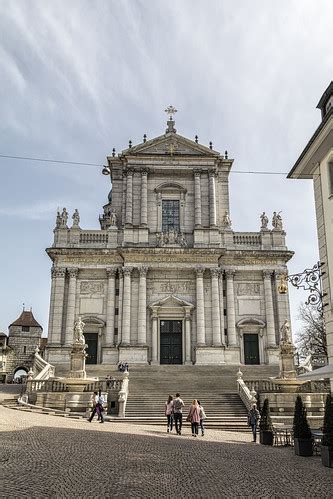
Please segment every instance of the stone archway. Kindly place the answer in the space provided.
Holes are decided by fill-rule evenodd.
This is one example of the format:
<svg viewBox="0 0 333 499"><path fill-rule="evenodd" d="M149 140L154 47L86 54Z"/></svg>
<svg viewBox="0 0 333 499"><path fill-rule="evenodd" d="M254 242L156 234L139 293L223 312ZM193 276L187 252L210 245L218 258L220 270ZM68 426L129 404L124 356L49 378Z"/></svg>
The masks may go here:
<svg viewBox="0 0 333 499"><path fill-rule="evenodd" d="M258 361L253 362L255 364L261 364L266 362L265 356L264 341L264 328L266 327L266 323L260 319L252 317L249 317L239 320L236 325L238 332L239 337L240 353L240 362L243 364L252 362L248 362L246 358L246 350L252 343L252 348L256 349L256 344L258 349ZM254 341L249 342L250 339Z"/></svg>
<svg viewBox="0 0 333 499"><path fill-rule="evenodd" d="M188 364L192 364L191 351L191 313L194 308L194 305L174 295L170 295L162 299L152 303L148 306L151 312L151 329L152 333L151 352L151 361L154 365L160 363L161 336L161 321L176 321L181 322L182 326L181 338L182 344L182 363Z"/></svg>

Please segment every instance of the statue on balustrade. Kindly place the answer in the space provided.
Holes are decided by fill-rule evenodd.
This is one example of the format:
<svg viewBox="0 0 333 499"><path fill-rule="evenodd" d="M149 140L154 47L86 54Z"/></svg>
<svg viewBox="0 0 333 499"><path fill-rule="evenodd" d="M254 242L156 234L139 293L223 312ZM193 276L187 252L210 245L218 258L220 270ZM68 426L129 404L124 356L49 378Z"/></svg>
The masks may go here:
<svg viewBox="0 0 333 499"><path fill-rule="evenodd" d="M231 228L232 222L230 217L229 214L228 210L226 210L222 220L222 227L226 230L231 230Z"/></svg>
<svg viewBox="0 0 333 499"><path fill-rule="evenodd" d="M79 209L75 209L75 210L72 217L73 222L72 227L76 227L77 228L79 227L80 217L78 210Z"/></svg>
<svg viewBox="0 0 333 499"><path fill-rule="evenodd" d="M117 225L117 215L115 211L111 211L110 215L110 219L111 225L112 227L116 227Z"/></svg>
<svg viewBox="0 0 333 499"><path fill-rule="evenodd" d="M265 212L263 212L260 217L261 221L261 230L268 230L268 224L269 220L268 217Z"/></svg>
<svg viewBox="0 0 333 499"><path fill-rule="evenodd" d="M276 213L274 210L273 214L272 221L273 230L280 231L284 230L283 229L283 225L282 218L280 214L282 212Z"/></svg>

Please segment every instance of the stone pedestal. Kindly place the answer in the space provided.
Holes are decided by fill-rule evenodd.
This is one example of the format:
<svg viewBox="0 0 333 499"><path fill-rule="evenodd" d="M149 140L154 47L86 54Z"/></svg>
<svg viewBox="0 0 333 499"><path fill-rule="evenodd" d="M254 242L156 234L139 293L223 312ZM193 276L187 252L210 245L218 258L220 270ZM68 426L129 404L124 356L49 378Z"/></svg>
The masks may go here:
<svg viewBox="0 0 333 499"><path fill-rule="evenodd" d="M70 356L70 367L69 378L84 379L86 378L85 364L86 352L85 354L86 345L82 342L77 341L73 345L72 350Z"/></svg>
<svg viewBox="0 0 333 499"><path fill-rule="evenodd" d="M296 373L294 359L294 354L295 348L292 343L285 342L281 342L280 347L280 368L279 379L296 379Z"/></svg>

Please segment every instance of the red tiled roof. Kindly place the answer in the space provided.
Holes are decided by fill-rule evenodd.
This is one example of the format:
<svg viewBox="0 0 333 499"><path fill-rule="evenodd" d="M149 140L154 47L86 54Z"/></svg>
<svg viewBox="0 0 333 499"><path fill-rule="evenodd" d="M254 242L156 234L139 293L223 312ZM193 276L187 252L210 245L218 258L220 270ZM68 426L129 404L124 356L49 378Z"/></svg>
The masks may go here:
<svg viewBox="0 0 333 499"><path fill-rule="evenodd" d="M25 311L23 310L21 314L17 320L12 323L9 327L14 326L24 326L35 327L39 327L43 329L41 325L36 321L33 315L32 311Z"/></svg>

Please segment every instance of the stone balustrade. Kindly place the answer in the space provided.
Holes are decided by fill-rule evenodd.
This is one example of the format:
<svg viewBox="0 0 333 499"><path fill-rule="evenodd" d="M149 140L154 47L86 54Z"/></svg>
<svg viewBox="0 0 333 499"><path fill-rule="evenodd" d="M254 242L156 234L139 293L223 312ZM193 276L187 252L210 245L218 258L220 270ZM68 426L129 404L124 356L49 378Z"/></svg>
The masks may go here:
<svg viewBox="0 0 333 499"><path fill-rule="evenodd" d="M252 406L252 404L257 403L256 392L253 387L251 391L250 389L247 385L242 378L242 373L238 370L237 377L237 390L239 395L245 406L248 410L250 410Z"/></svg>
<svg viewBox="0 0 333 499"><path fill-rule="evenodd" d="M235 245L257 246L261 246L262 241L260 233L247 233L249 232L243 233L238 232L233 234L233 241Z"/></svg>
<svg viewBox="0 0 333 499"><path fill-rule="evenodd" d="M38 352L35 352L33 364L33 379L36 380L46 380L54 376L55 369L53 365L49 364L46 360L41 357Z"/></svg>
<svg viewBox="0 0 333 499"><path fill-rule="evenodd" d="M108 233L105 231L99 230L101 231L83 231L80 233L79 240L79 244L87 245L106 244L108 243Z"/></svg>

